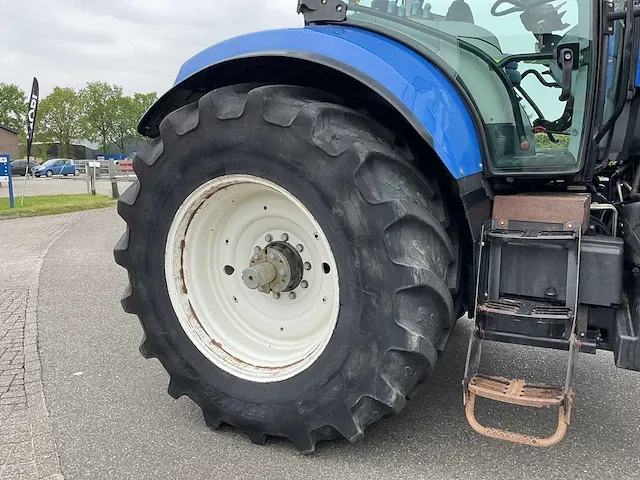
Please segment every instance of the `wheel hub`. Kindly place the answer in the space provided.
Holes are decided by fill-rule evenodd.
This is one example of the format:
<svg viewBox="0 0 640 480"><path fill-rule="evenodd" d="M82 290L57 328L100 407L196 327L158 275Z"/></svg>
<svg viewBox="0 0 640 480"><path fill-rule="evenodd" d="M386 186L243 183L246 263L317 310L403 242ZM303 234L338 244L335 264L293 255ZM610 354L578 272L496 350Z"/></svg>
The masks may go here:
<svg viewBox="0 0 640 480"><path fill-rule="evenodd" d="M272 242L263 248L256 246L248 267L242 271L242 280L246 287L267 294L279 294L283 292L291 292L300 286L303 278L304 264L298 250L301 246L301 243L295 248L287 242L289 237L286 233L282 235L283 241ZM274 295L274 298L278 299L280 295ZM264 238L271 238L270 233Z"/></svg>

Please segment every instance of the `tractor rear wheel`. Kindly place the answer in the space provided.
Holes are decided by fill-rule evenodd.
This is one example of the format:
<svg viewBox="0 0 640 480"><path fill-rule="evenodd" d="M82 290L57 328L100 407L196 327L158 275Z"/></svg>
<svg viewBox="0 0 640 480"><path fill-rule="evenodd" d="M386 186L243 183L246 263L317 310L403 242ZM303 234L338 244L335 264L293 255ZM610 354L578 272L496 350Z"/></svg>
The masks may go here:
<svg viewBox="0 0 640 480"><path fill-rule="evenodd" d="M221 88L166 116L160 127L160 135L133 162L138 181L121 196L117 210L127 224L127 231L114 250L116 261L128 270L130 283L122 300L125 311L138 315L146 336L140 348L146 358L158 358L170 375L169 393L176 398L186 394L202 408L206 423L214 429L224 422L244 430L253 442L262 444L269 435L289 438L302 452L313 452L316 442L341 436L355 442L370 423L403 410L407 399L437 363L437 346L456 322L452 293L458 285L458 251L451 239L456 237L436 182L427 180L394 146L394 136L371 118L341 105L340 99L316 90L290 86L239 85Z"/></svg>

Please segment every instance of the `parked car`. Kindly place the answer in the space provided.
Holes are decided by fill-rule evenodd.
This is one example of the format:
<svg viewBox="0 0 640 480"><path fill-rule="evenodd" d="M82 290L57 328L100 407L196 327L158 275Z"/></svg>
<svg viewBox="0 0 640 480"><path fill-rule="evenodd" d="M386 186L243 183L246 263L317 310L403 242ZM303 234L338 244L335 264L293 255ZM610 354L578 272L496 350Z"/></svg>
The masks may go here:
<svg viewBox="0 0 640 480"><path fill-rule="evenodd" d="M51 177L54 175L62 175L66 176L71 175L77 175L77 168L73 159L51 159L34 169L34 175L37 177L44 176Z"/></svg>
<svg viewBox="0 0 640 480"><path fill-rule="evenodd" d="M32 173L39 165L38 163L33 160L29 160L27 168L27 159L18 159L11 162L11 174L14 176L24 176L28 173Z"/></svg>

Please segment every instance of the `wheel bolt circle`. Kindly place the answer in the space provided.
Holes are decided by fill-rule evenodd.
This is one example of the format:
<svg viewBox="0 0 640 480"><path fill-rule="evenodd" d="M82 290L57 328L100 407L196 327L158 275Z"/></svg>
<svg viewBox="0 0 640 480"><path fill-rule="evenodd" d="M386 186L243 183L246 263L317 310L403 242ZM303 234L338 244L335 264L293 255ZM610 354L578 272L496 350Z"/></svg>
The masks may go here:
<svg viewBox="0 0 640 480"><path fill-rule="evenodd" d="M289 294L289 298L293 300L295 300L297 296L295 292L290 292Z"/></svg>
<svg viewBox="0 0 640 480"><path fill-rule="evenodd" d="M290 236L286 233L283 233L281 236L281 240L285 242L288 241L289 237Z"/></svg>
<svg viewBox="0 0 640 480"><path fill-rule="evenodd" d="M301 288L305 289L309 286L307 281L305 280L303 280L300 284Z"/></svg>
<svg viewBox="0 0 640 480"><path fill-rule="evenodd" d="M303 267L305 270L309 270L311 269L311 265L310 262L304 262Z"/></svg>
<svg viewBox="0 0 640 480"><path fill-rule="evenodd" d="M267 234L265 237L265 241L267 242L271 242L273 240L273 236L271 234Z"/></svg>
<svg viewBox="0 0 640 480"><path fill-rule="evenodd" d="M298 244L296 247L296 249L298 252L302 252L304 249L303 245L302 244Z"/></svg>

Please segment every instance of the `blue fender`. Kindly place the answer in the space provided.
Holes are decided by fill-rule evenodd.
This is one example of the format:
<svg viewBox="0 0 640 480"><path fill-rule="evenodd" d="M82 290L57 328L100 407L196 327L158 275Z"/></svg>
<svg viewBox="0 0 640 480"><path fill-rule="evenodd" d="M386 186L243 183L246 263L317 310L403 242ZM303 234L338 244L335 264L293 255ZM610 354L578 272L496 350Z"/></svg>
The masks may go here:
<svg viewBox="0 0 640 480"><path fill-rule="evenodd" d="M346 71L356 71L358 80L365 79L383 89L382 95L393 104L402 106L415 128L422 129L419 133L427 139L453 177L459 179L482 171L482 154L479 138L473 119L461 94L451 82L436 66L413 50L391 39L372 32L352 27L334 26L312 26L298 29L285 29L260 32L233 38L210 47L192 57L181 68L174 84L178 85L210 66L233 59L250 56L278 55L295 56L313 61L318 58L330 59L334 65L343 65Z"/></svg>

